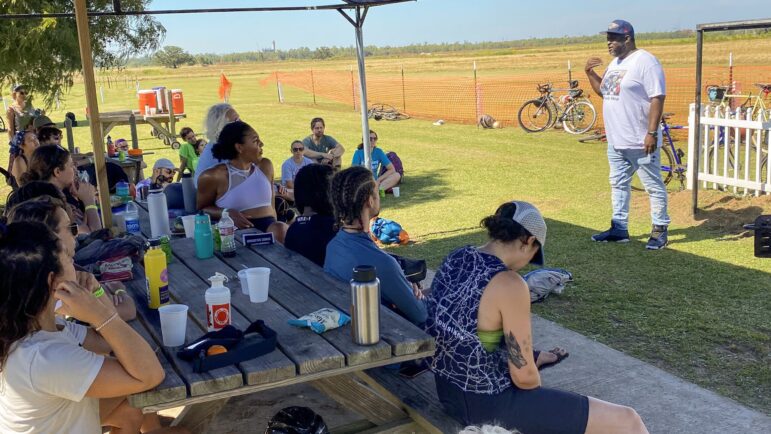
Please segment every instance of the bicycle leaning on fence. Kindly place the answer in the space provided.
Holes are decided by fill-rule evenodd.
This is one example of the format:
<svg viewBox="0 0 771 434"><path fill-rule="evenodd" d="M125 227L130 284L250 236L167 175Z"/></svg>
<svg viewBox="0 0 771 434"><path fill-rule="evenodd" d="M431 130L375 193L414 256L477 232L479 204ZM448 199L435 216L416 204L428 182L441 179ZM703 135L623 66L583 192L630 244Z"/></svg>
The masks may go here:
<svg viewBox="0 0 771 434"><path fill-rule="evenodd" d="M537 88L541 95L537 98L526 101L518 111L518 120L521 127L528 132L540 132L553 127L557 122L561 122L565 131L574 134L583 134L594 126L597 117L596 110L588 98L584 96L583 90L579 89L577 80L569 80L569 89L554 89L551 83L539 84ZM569 92L558 99L553 94L559 91Z"/></svg>
<svg viewBox="0 0 771 434"><path fill-rule="evenodd" d="M671 125L667 122L675 113L663 113L661 120L662 146L660 150L661 172L663 183L668 186L673 179L678 181L677 190L683 190L686 186L686 175L687 163L684 161L685 153L682 149L675 147L674 143L676 140L672 138L671 130L685 129L685 126L675 125ZM632 183L632 189L643 192L644 188L636 177Z"/></svg>

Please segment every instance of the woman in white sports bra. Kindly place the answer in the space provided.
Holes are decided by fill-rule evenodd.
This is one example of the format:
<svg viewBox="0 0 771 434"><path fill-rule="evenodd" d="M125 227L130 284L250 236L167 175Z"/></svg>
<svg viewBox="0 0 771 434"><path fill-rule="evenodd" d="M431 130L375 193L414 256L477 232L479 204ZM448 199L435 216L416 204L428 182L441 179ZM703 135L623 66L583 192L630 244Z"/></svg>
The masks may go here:
<svg viewBox="0 0 771 434"><path fill-rule="evenodd" d="M271 160L262 157L263 144L255 130L245 122L237 121L226 125L222 130L212 151L215 158L226 161L207 170L201 174L198 183L197 208L204 211L214 219L219 219L223 210L227 209L229 215L239 229L255 227L265 232L272 232L278 242L283 243L288 226L284 223L276 221L273 186L274 170Z"/></svg>

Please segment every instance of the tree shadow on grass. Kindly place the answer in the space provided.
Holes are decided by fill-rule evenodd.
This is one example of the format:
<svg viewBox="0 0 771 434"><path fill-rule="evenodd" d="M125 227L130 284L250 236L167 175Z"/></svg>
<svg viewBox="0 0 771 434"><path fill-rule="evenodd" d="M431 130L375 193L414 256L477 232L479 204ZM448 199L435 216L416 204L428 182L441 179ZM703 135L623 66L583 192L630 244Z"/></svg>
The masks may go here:
<svg viewBox="0 0 771 434"><path fill-rule="evenodd" d="M589 238L597 230L548 219L548 234L545 252L547 266L565 268L574 274L575 280L562 295L549 297L544 303L533 306L533 312L695 383L767 413L771 413L771 403L766 398L771 395L771 323L767 312L771 311L771 298L767 295L771 284L771 274L675 250L647 251L643 241L634 240L626 244L593 243ZM416 244L393 250L411 257L441 257L463 245L479 245L485 242L487 234L481 229L457 235L420 240ZM689 239L705 237L701 228L683 229ZM430 266L435 269L441 259L432 259ZM750 247L737 255L753 255Z"/></svg>
<svg viewBox="0 0 771 434"><path fill-rule="evenodd" d="M401 209L444 199L450 192L449 186L443 178L434 174L426 174L422 175L406 175L403 182L399 185L400 191L400 197L396 198L391 194L387 194L385 199L382 202L382 209Z"/></svg>

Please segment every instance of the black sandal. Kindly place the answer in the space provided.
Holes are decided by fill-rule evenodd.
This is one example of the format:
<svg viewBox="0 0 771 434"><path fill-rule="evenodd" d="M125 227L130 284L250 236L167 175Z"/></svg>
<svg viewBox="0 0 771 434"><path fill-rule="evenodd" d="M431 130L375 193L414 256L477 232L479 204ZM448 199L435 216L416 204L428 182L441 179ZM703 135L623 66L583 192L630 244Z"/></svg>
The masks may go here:
<svg viewBox="0 0 771 434"><path fill-rule="evenodd" d="M558 364L563 360L569 356L569 353L565 350L558 347L553 349L545 352L553 354L557 357L555 361L544 364L538 367L539 371ZM533 351L534 359L537 365L538 356L540 355L541 351ZM565 353L559 353L560 350Z"/></svg>

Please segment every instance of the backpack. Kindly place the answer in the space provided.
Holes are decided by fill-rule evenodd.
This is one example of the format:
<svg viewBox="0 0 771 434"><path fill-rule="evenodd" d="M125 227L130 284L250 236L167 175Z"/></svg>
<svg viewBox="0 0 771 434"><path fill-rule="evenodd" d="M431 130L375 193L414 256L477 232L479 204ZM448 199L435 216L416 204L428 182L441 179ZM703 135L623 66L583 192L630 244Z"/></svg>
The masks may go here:
<svg viewBox="0 0 771 434"><path fill-rule="evenodd" d="M489 129L494 128L495 119L491 116L486 114L479 116L478 122L478 126L480 126L485 129Z"/></svg>
<svg viewBox="0 0 771 434"><path fill-rule="evenodd" d="M409 240L409 236L397 222L382 218L376 218L371 221L371 236L374 241L384 244L406 244Z"/></svg>
<svg viewBox="0 0 771 434"><path fill-rule="evenodd" d="M404 172L403 165L401 160L398 155L394 152L388 152L386 155L390 161L393 165L395 170L399 173L403 182ZM387 170L386 167L381 167L378 176L382 175Z"/></svg>
<svg viewBox="0 0 771 434"><path fill-rule="evenodd" d="M566 284L573 281L573 277L571 273L564 269L550 268L542 268L527 273L523 277L528 285L530 292L531 303L542 301L551 293L560 294L564 291Z"/></svg>

